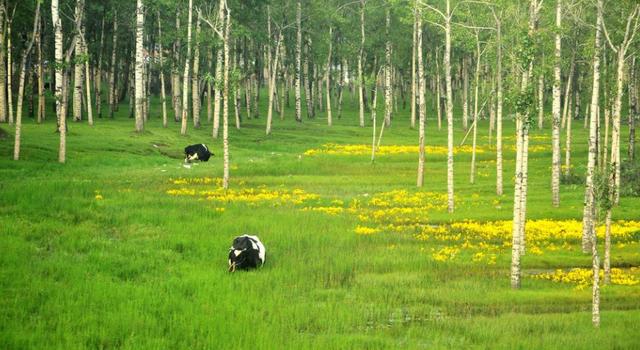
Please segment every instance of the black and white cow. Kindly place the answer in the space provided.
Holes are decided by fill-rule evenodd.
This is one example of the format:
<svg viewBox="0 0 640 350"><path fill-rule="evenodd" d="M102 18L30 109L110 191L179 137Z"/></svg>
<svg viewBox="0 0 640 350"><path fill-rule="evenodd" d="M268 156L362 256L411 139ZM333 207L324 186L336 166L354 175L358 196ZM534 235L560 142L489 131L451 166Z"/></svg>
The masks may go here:
<svg viewBox="0 0 640 350"><path fill-rule="evenodd" d="M259 267L264 264L266 251L264 246L258 237L245 234L234 238L231 248L229 250L228 262L229 266L229 272L233 272L237 269L247 269Z"/></svg>
<svg viewBox="0 0 640 350"><path fill-rule="evenodd" d="M189 163L195 160L208 161L211 155L213 155L205 144L196 144L185 147L184 151L185 155L185 163Z"/></svg>

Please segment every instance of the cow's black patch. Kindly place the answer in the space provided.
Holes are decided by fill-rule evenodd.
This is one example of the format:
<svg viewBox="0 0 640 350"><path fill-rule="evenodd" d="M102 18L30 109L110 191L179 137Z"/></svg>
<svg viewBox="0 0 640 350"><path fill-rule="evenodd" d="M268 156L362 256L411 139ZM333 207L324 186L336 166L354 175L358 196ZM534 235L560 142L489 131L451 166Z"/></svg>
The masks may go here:
<svg viewBox="0 0 640 350"><path fill-rule="evenodd" d="M213 155L205 144L196 144L185 147L184 151L185 155L185 162L190 162L196 160L204 161L208 161L211 156Z"/></svg>
<svg viewBox="0 0 640 350"><path fill-rule="evenodd" d="M229 271L233 272L237 269L249 269L258 267L263 265L265 260L265 247L257 236L242 235L235 238L229 251L228 261L229 265Z"/></svg>

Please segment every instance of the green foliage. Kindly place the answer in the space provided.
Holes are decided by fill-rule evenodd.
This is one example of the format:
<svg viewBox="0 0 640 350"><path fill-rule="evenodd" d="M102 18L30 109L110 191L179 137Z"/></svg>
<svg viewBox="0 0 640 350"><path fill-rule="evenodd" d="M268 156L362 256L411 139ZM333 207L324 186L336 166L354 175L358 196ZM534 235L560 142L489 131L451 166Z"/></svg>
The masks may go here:
<svg viewBox="0 0 640 350"><path fill-rule="evenodd" d="M640 163L637 161L631 161L629 160L621 163L621 183L620 196L627 196L640 197Z"/></svg>

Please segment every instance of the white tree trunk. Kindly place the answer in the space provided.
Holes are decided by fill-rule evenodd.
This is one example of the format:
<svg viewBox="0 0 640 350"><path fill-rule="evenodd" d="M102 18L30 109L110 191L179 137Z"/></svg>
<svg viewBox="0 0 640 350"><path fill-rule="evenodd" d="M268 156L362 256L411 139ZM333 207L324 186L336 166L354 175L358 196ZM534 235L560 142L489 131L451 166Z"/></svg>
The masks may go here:
<svg viewBox="0 0 640 350"><path fill-rule="evenodd" d="M585 198L583 211L582 240L582 248L583 252L596 251L595 247L591 250L592 237L595 231L594 222L595 209L594 184L593 180L596 162L597 150L597 112L599 108L600 72L600 44L602 21L602 16L597 16L594 50L593 63L593 77L591 109L588 150L588 158L585 191ZM601 11L602 0L598 0L598 11ZM594 286L594 297L595 295L595 284ZM598 276L594 276L595 281Z"/></svg>
<svg viewBox="0 0 640 350"><path fill-rule="evenodd" d="M7 91L6 81L7 75L5 63L5 48L3 44L0 44L0 123L3 123L7 121L7 99L6 101ZM5 43L5 28L6 10L5 3L2 1L0 1L0 43Z"/></svg>
<svg viewBox="0 0 640 350"><path fill-rule="evenodd" d="M501 38L501 21L496 17L497 49L496 85L497 87L496 130L496 194L500 196L503 194L503 168L502 145L502 120L503 100L502 77L502 51L501 47L502 43Z"/></svg>
<svg viewBox="0 0 640 350"><path fill-rule="evenodd" d="M414 47L417 52L417 56L418 72L417 81L419 85L418 90L419 118L419 156L418 169L417 186L422 188L424 181L425 153L425 123L426 115L425 94L426 86L424 76L424 70L422 48L423 35L422 34L422 13L420 8L416 3L415 14L416 44ZM415 106L415 96L412 96L412 106ZM412 83L415 89L415 78Z"/></svg>
<svg viewBox="0 0 640 350"><path fill-rule="evenodd" d="M329 45L328 52L326 69L325 73L326 91L326 102L327 122L328 126L332 126L332 120L331 97L330 91L331 63L332 50L333 36L333 30L332 26L329 26Z"/></svg>
<svg viewBox="0 0 640 350"><path fill-rule="evenodd" d="M144 33L144 9L142 0L137 0L136 15L136 48L135 71L135 126L136 132L142 132L144 128L143 104L145 103L143 87L144 81L143 74L145 61L143 37Z"/></svg>
<svg viewBox="0 0 640 350"><path fill-rule="evenodd" d="M216 55L216 59L215 80L216 82L214 92L214 100L213 129L212 134L213 138L218 138L219 131L220 117L221 98L220 83L223 77L223 50L218 49ZM218 12L219 31L225 31L224 24L225 17L224 10L223 1L220 1Z"/></svg>
<svg viewBox="0 0 640 350"><path fill-rule="evenodd" d="M116 90L116 61L117 57L116 53L117 47L117 35L118 29L117 14L117 10L114 9L112 44L112 51L110 71L109 78L109 96L110 118L114 117L115 108L117 103Z"/></svg>
<svg viewBox="0 0 640 350"><path fill-rule="evenodd" d="M296 59L295 66L295 115L296 121L300 122L302 121L301 116L301 55L302 45L301 22L301 3L299 0L297 3L296 18L296 48L295 55Z"/></svg>
<svg viewBox="0 0 640 350"><path fill-rule="evenodd" d="M365 111L364 100L365 85L363 71L363 60L365 37L364 25L365 21L364 13L365 7L365 0L360 0L360 27L361 35L360 48L358 58L358 80L359 110L359 123L360 127L364 127L364 115Z"/></svg>
<svg viewBox="0 0 640 350"><path fill-rule="evenodd" d="M7 83L7 90L8 112L8 121L10 125L14 123L13 100L13 85L12 87L13 76L12 67L13 69L12 52L12 24L15 14L15 6L14 8L13 15L7 22L7 71L6 75Z"/></svg>
<svg viewBox="0 0 640 350"><path fill-rule="evenodd" d="M193 63L192 88L192 102L193 124L195 128L200 128L200 115L201 103L200 99L199 76L200 52L200 44L201 20L201 14L198 10L198 18L196 24L196 30Z"/></svg>
<svg viewBox="0 0 640 350"><path fill-rule="evenodd" d="M73 117L74 121L80 121L82 118L82 87L84 76L83 68L84 52L82 40L77 40L75 48L75 57L76 61L74 64L74 80L73 103ZM82 20L84 13L84 0L77 0L75 12L75 25L80 37L84 35L82 32Z"/></svg>
<svg viewBox="0 0 640 350"><path fill-rule="evenodd" d="M182 114L181 135L186 135L187 129L187 124L189 105L189 78L190 74L191 52L191 31L192 27L193 7L193 0L189 0L188 15L187 40L187 52L185 60L184 75L183 73Z"/></svg>
<svg viewBox="0 0 640 350"><path fill-rule="evenodd" d="M469 100L468 94L469 86L468 61L467 57L464 57L462 63L463 87L462 96L463 102L462 111L463 115L462 116L462 120L463 130L467 132L468 126L468 122Z"/></svg>
<svg viewBox="0 0 640 350"><path fill-rule="evenodd" d="M224 61L223 84L223 164L223 188L228 190L229 184L229 153L228 130L229 92L229 39L231 27L231 20L230 11L226 4L226 0L220 0L220 6L226 9L225 23L224 28L224 38L223 42L224 46Z"/></svg>
<svg viewBox="0 0 640 350"><path fill-rule="evenodd" d="M538 127L541 131L543 129L544 119L544 77L541 73L538 78Z"/></svg>
<svg viewBox="0 0 640 350"><path fill-rule="evenodd" d="M19 160L20 153L21 133L22 109L26 70L26 62L32 48L37 31L40 14L40 2L37 2L36 7L32 35L25 49L21 60L20 71L17 110L16 117L15 132L14 155L14 160Z"/></svg>
<svg viewBox="0 0 640 350"><path fill-rule="evenodd" d="M554 76L553 95L552 112L553 116L552 127L552 203L553 207L559 207L560 201L560 173L561 169L560 148L560 121L561 117L560 113L561 103L561 32L562 0L557 0L556 15L555 55L554 68Z"/></svg>
<svg viewBox="0 0 640 350"><path fill-rule="evenodd" d="M160 86L161 99L162 111L162 124L165 129L168 122L167 118L166 95L165 85L164 68L163 52L162 43L162 31L160 13L157 9L158 33L158 48L159 54Z"/></svg>
<svg viewBox="0 0 640 350"><path fill-rule="evenodd" d="M411 128L414 129L415 128L416 114L416 47L418 39L417 38L417 18L416 20L418 10L417 9L418 6L417 3L414 7L414 22L413 29L412 52L411 91ZM421 187L421 182L420 179L418 186ZM419 172L419 179L421 176Z"/></svg>
<svg viewBox="0 0 640 350"><path fill-rule="evenodd" d="M273 103L274 99L276 82L277 68L279 57L280 46L282 41L281 37L282 33L280 33L277 40L275 57L272 65L269 70L270 74L269 79L269 94L267 114L267 118L266 135L270 135L271 133L273 110Z"/></svg>
<svg viewBox="0 0 640 350"><path fill-rule="evenodd" d="M475 183L476 157L477 132L478 114L479 84L480 86L480 68L481 58L480 43L479 34L476 30L476 64L475 75L474 98L474 104L473 127L472 156L470 174L470 183L473 184Z"/></svg>
<svg viewBox="0 0 640 350"><path fill-rule="evenodd" d="M65 163L66 159L66 122L65 117L62 113L62 102L63 66L63 38L61 18L59 16L59 5L58 0L51 0L52 20L55 36L55 90L56 110L58 121L58 128L60 134L59 153L59 163Z"/></svg>
<svg viewBox="0 0 640 350"><path fill-rule="evenodd" d="M387 6L386 11L386 36L385 59L385 122L386 126L389 126L391 122L392 110L392 97L393 91L391 79L392 78L391 59L391 40L389 32L390 28L390 8L391 7Z"/></svg>
<svg viewBox="0 0 640 350"><path fill-rule="evenodd" d="M453 154L453 99L452 92L451 69L451 23L450 0L447 0L446 7L445 32L445 52L444 63L446 84L447 104L447 132L448 136L447 149L447 196L448 212L451 213L454 211L454 171L453 167L454 163Z"/></svg>

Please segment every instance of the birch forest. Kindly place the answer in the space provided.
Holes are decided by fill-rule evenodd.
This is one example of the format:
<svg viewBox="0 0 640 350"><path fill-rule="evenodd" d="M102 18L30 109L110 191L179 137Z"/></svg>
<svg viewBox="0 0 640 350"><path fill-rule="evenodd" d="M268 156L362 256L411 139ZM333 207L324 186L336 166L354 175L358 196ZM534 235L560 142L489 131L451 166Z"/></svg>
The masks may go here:
<svg viewBox="0 0 640 350"><path fill-rule="evenodd" d="M0 298L2 305L0 348L475 348L640 348L640 263L640 162L636 154L636 128L640 113L640 2L625 0L0 0ZM225 266L228 246L236 235L259 235L270 256L257 271L228 274ZM212 158L193 160L185 146L202 144Z"/></svg>

